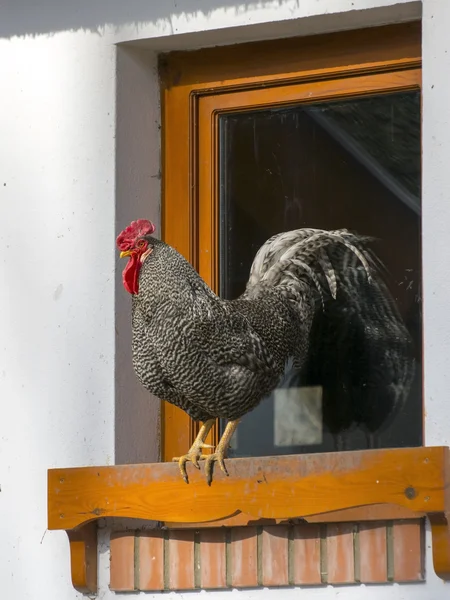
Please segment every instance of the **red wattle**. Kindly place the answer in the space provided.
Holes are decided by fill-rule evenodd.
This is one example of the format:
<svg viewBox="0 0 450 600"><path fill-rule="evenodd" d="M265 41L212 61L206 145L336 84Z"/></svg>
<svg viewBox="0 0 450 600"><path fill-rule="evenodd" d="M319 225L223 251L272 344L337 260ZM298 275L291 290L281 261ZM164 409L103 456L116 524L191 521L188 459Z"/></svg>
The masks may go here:
<svg viewBox="0 0 450 600"><path fill-rule="evenodd" d="M141 264L138 253L131 254L128 262L123 272L123 284L126 290L131 294L135 295L138 293L139 285L139 273Z"/></svg>

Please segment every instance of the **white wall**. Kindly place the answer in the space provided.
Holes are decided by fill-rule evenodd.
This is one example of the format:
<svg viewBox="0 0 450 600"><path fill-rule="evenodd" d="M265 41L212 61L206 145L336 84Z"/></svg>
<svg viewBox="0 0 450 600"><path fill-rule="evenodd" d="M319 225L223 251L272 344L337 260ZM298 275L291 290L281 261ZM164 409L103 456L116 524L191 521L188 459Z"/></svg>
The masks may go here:
<svg viewBox="0 0 450 600"><path fill-rule="evenodd" d="M64 535L46 534L46 470L51 466L101 464L114 462L114 278L115 258L111 242L114 234L114 53L96 36L82 32L0 40L0 238L1 242L0 285L0 597L21 600L36 598L71 598L67 541Z"/></svg>
<svg viewBox="0 0 450 600"><path fill-rule="evenodd" d="M129 352L129 301L115 275L118 264L114 233L135 216L146 215L159 222L159 117L155 51L296 34L303 34L411 19L420 15L420 3L385 0L277 0L270 1L202 0L130 1L6 0L0 9L0 338L0 596L13 600L68 600L78 597L70 585L68 545L63 532L46 532L46 469L56 467L156 459L158 451L157 408L139 388L132 373ZM450 289L446 272L450 251L447 243L450 209L447 199L450 186L450 79L442 75L449 72L450 46L446 39L450 16L449 4L443 0L424 0L424 150L425 372L428 444L450 444L447 357L450 353L450 325L446 310ZM427 585L365 588L365 598L423 600L444 598L444 588L429 564ZM359 599L361 588L283 590L283 598ZM280 591L259 591L208 593L212 600L231 594L241 599L278 599ZM107 589L108 551L106 542L100 559L101 599L115 597ZM114 46L123 41L139 41L140 49Z"/></svg>

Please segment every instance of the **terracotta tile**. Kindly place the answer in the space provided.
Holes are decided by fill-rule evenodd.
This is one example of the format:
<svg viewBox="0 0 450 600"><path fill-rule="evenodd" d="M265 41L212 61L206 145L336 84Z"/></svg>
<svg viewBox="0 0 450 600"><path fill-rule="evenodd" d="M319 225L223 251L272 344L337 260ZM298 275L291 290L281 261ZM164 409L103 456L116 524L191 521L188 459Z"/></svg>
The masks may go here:
<svg viewBox="0 0 450 600"><path fill-rule="evenodd" d="M138 540L139 548L139 589L145 591L164 590L164 540L162 531L142 531Z"/></svg>
<svg viewBox="0 0 450 600"><path fill-rule="evenodd" d="M327 582L330 584L354 583L354 575L353 524L342 523L340 524L331 524L327 525L327 556L326 561L327 569Z"/></svg>
<svg viewBox="0 0 450 600"><path fill-rule="evenodd" d="M320 563L320 527L317 525L308 525L299 525L294 527L293 559L293 583L299 585L316 585L321 583Z"/></svg>
<svg viewBox="0 0 450 600"><path fill-rule="evenodd" d="M168 562L169 580L169 588L173 590L181 590L194 589L194 531L190 530L171 530L169 533L168 552L168 556L164 559Z"/></svg>
<svg viewBox="0 0 450 600"><path fill-rule="evenodd" d="M255 527L239 527L231 529L230 559L230 565L231 573L228 574L233 587L255 587L258 585L257 562L257 531Z"/></svg>
<svg viewBox="0 0 450 600"><path fill-rule="evenodd" d="M387 582L387 557L386 534L386 523L361 523L359 529L359 559L360 581L363 583L378 583Z"/></svg>
<svg viewBox="0 0 450 600"><path fill-rule="evenodd" d="M393 559L394 569L394 581L398 582L419 581L424 580L424 574L423 559L424 549L422 539L422 528L420 520L410 520L412 521L394 522L393 529L393 541L394 555Z"/></svg>
<svg viewBox="0 0 450 600"><path fill-rule="evenodd" d="M204 529L200 531L200 565L201 573L200 580L202 588L226 588L226 532L224 528L219 529Z"/></svg>
<svg viewBox="0 0 450 600"><path fill-rule="evenodd" d="M114 591L131 591L135 589L134 570L134 534L127 532L114 532L111 534L110 547L110 589Z"/></svg>
<svg viewBox="0 0 450 600"><path fill-rule="evenodd" d="M289 584L288 563L288 526L269 526L263 528L262 541L262 584L265 586L283 586Z"/></svg>

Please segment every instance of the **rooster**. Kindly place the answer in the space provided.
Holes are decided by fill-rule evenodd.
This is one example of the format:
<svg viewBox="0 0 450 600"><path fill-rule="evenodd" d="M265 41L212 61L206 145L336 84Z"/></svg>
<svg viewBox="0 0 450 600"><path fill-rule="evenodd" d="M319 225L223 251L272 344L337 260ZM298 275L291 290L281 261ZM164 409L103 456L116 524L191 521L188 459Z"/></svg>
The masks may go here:
<svg viewBox="0 0 450 600"><path fill-rule="evenodd" d="M223 300L212 291L188 261L173 248L152 235L156 229L149 220L139 219L131 223L116 239L121 258L130 258L123 272L123 286L132 296L132 353L134 370L142 385L154 395L181 408L194 420L203 423L193 444L185 456L175 457L184 480L188 482L186 463L190 461L199 469L199 460L205 460L206 481L211 484L214 462L227 474L225 459L230 440L241 418L285 381L287 364L300 379L342 378L343 384L350 393L356 421L372 432L401 408L409 392L414 369L410 338L394 302L380 276L379 260L367 248L368 240L346 230L299 229L274 235L260 248L253 262L245 292L235 300ZM206 438L217 417L227 420L226 428L214 452L208 455L203 454ZM355 368L346 369L346 361Z"/></svg>

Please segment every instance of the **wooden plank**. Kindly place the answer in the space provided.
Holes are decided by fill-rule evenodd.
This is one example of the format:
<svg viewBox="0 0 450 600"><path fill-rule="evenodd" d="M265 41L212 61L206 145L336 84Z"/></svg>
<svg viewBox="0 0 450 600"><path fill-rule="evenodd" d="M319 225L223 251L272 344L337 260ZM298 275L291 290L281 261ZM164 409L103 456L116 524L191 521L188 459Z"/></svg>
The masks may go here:
<svg viewBox="0 0 450 600"><path fill-rule="evenodd" d="M359 507L324 513L324 514L308 516L305 520L310 524L332 522L364 522L392 520L415 520L419 516L425 516L425 513L417 513L397 505L389 504ZM230 527L246 526L250 523L254 525L294 524L298 524L296 519L281 519L259 520L256 524L254 517L241 513L229 517L208 523L185 523L165 522L165 526L169 528L181 528Z"/></svg>
<svg viewBox="0 0 450 600"><path fill-rule="evenodd" d="M419 520L412 522L395 522L393 528L393 547L394 555L393 559L394 567L394 581L399 582L409 582L420 581L424 579L424 545L422 545L422 532Z"/></svg>
<svg viewBox="0 0 450 600"><path fill-rule="evenodd" d="M221 529L205 529L200 532L200 575L201 587L205 589L218 589L226 587L226 558L225 531L222 527Z"/></svg>
<svg viewBox="0 0 450 600"><path fill-rule="evenodd" d="M270 526L263 528L262 537L262 585L270 587L279 586L285 586L289 584L288 551L288 526Z"/></svg>
<svg viewBox="0 0 450 600"><path fill-rule="evenodd" d="M186 98L183 89L176 89L170 91L170 98L165 90L162 94L162 118L164 125L164 134L162 138L162 209L161 213L162 239L173 247L195 265L195 258L192 251L193 221L191 194L191 175L190 170L191 136L187 134L180 139L179 131L189 131L190 122L189 99L186 105ZM173 457L186 453L193 441L193 422L185 412L170 403L161 401L162 431L161 447L163 460L171 461ZM177 176L172 175L176 172Z"/></svg>
<svg viewBox="0 0 450 600"><path fill-rule="evenodd" d="M381 505L376 505L343 509L343 510L324 514L311 516L306 519L310 523L341 522L355 522L378 521L382 521L398 519L406 520L411 519L416 519L418 514L402 506L391 504L383 504Z"/></svg>
<svg viewBox="0 0 450 600"><path fill-rule="evenodd" d="M184 530L186 531L169 531L169 545L168 555L166 558L166 567L169 571L169 589L174 590L185 590L194 589L195 585L194 578L194 531Z"/></svg>
<svg viewBox="0 0 450 600"><path fill-rule="evenodd" d="M134 560L135 556L134 551L135 538L134 533L125 532L112 532L110 542L110 589L114 591L133 591L135 588L135 564Z"/></svg>
<svg viewBox="0 0 450 600"><path fill-rule="evenodd" d="M164 539L162 531L159 530L155 531L142 531L138 539L139 557L138 563L139 567L139 589L143 591L156 591L164 589Z"/></svg>
<svg viewBox="0 0 450 600"><path fill-rule="evenodd" d="M231 529L230 559L230 571L229 576L232 587L242 588L249 587L256 587L258 584L257 559L257 531L255 527L239 527Z"/></svg>
<svg viewBox="0 0 450 600"><path fill-rule="evenodd" d="M344 74L363 67L386 68L392 63L397 65L421 62L421 22L411 23L311 36L281 39L228 46L222 46L186 52L174 52L162 58L162 71L164 86L170 91L178 87L199 89L210 88L226 89L233 85L247 85L291 79L297 74L305 73L317 75L326 71Z"/></svg>
<svg viewBox="0 0 450 600"><path fill-rule="evenodd" d="M421 69L408 70L390 73L363 75L341 79L334 79L317 82L310 82L276 88L270 88L238 92L216 96L206 96L200 99L199 107L201 112L199 116L200 132L200 149L202 158L199 176L200 196L206 198L206 192L201 191L203 187L217 189L211 176L211 172L214 168L215 155L206 153L206 145L208 140L202 141L202 134L211 136L214 132L211 127L211 116L209 116L209 128L201 125L207 122L208 116L217 111L255 109L269 108L290 104L323 100L339 97L339 98L370 93L379 93L387 91L397 91L420 88L421 80ZM206 282L211 275L209 268L206 272ZM200 263L200 273L202 273L202 263ZM206 185L202 185L204 179ZM210 200L206 204L212 204Z"/></svg>
<svg viewBox="0 0 450 600"><path fill-rule="evenodd" d="M345 523L343 524L328 524L327 529L326 543L327 549L327 557L326 561L327 569L327 583L332 584L342 584L355 582L353 537L354 525Z"/></svg>
<svg viewBox="0 0 450 600"><path fill-rule="evenodd" d="M387 557L386 523L361 523L359 527L359 578L362 583L380 583L387 582L388 578L387 567L388 562Z"/></svg>
<svg viewBox="0 0 450 600"><path fill-rule="evenodd" d="M293 561L293 583L296 585L317 585L321 583L321 575L320 562L321 558L320 551L320 527L317 525L299 525L294 527Z"/></svg>
<svg viewBox="0 0 450 600"><path fill-rule="evenodd" d="M386 503L398 504L414 511L439 513L445 510L446 473L443 467L448 448L428 448L395 449L227 460L229 478L217 469L212 486L207 485L203 470L191 474L189 486L182 479L176 464L123 465L49 470L48 529L71 529L96 518L105 517L127 517L163 521L196 522L222 519L240 511L257 519L278 519L321 514L352 507Z"/></svg>

